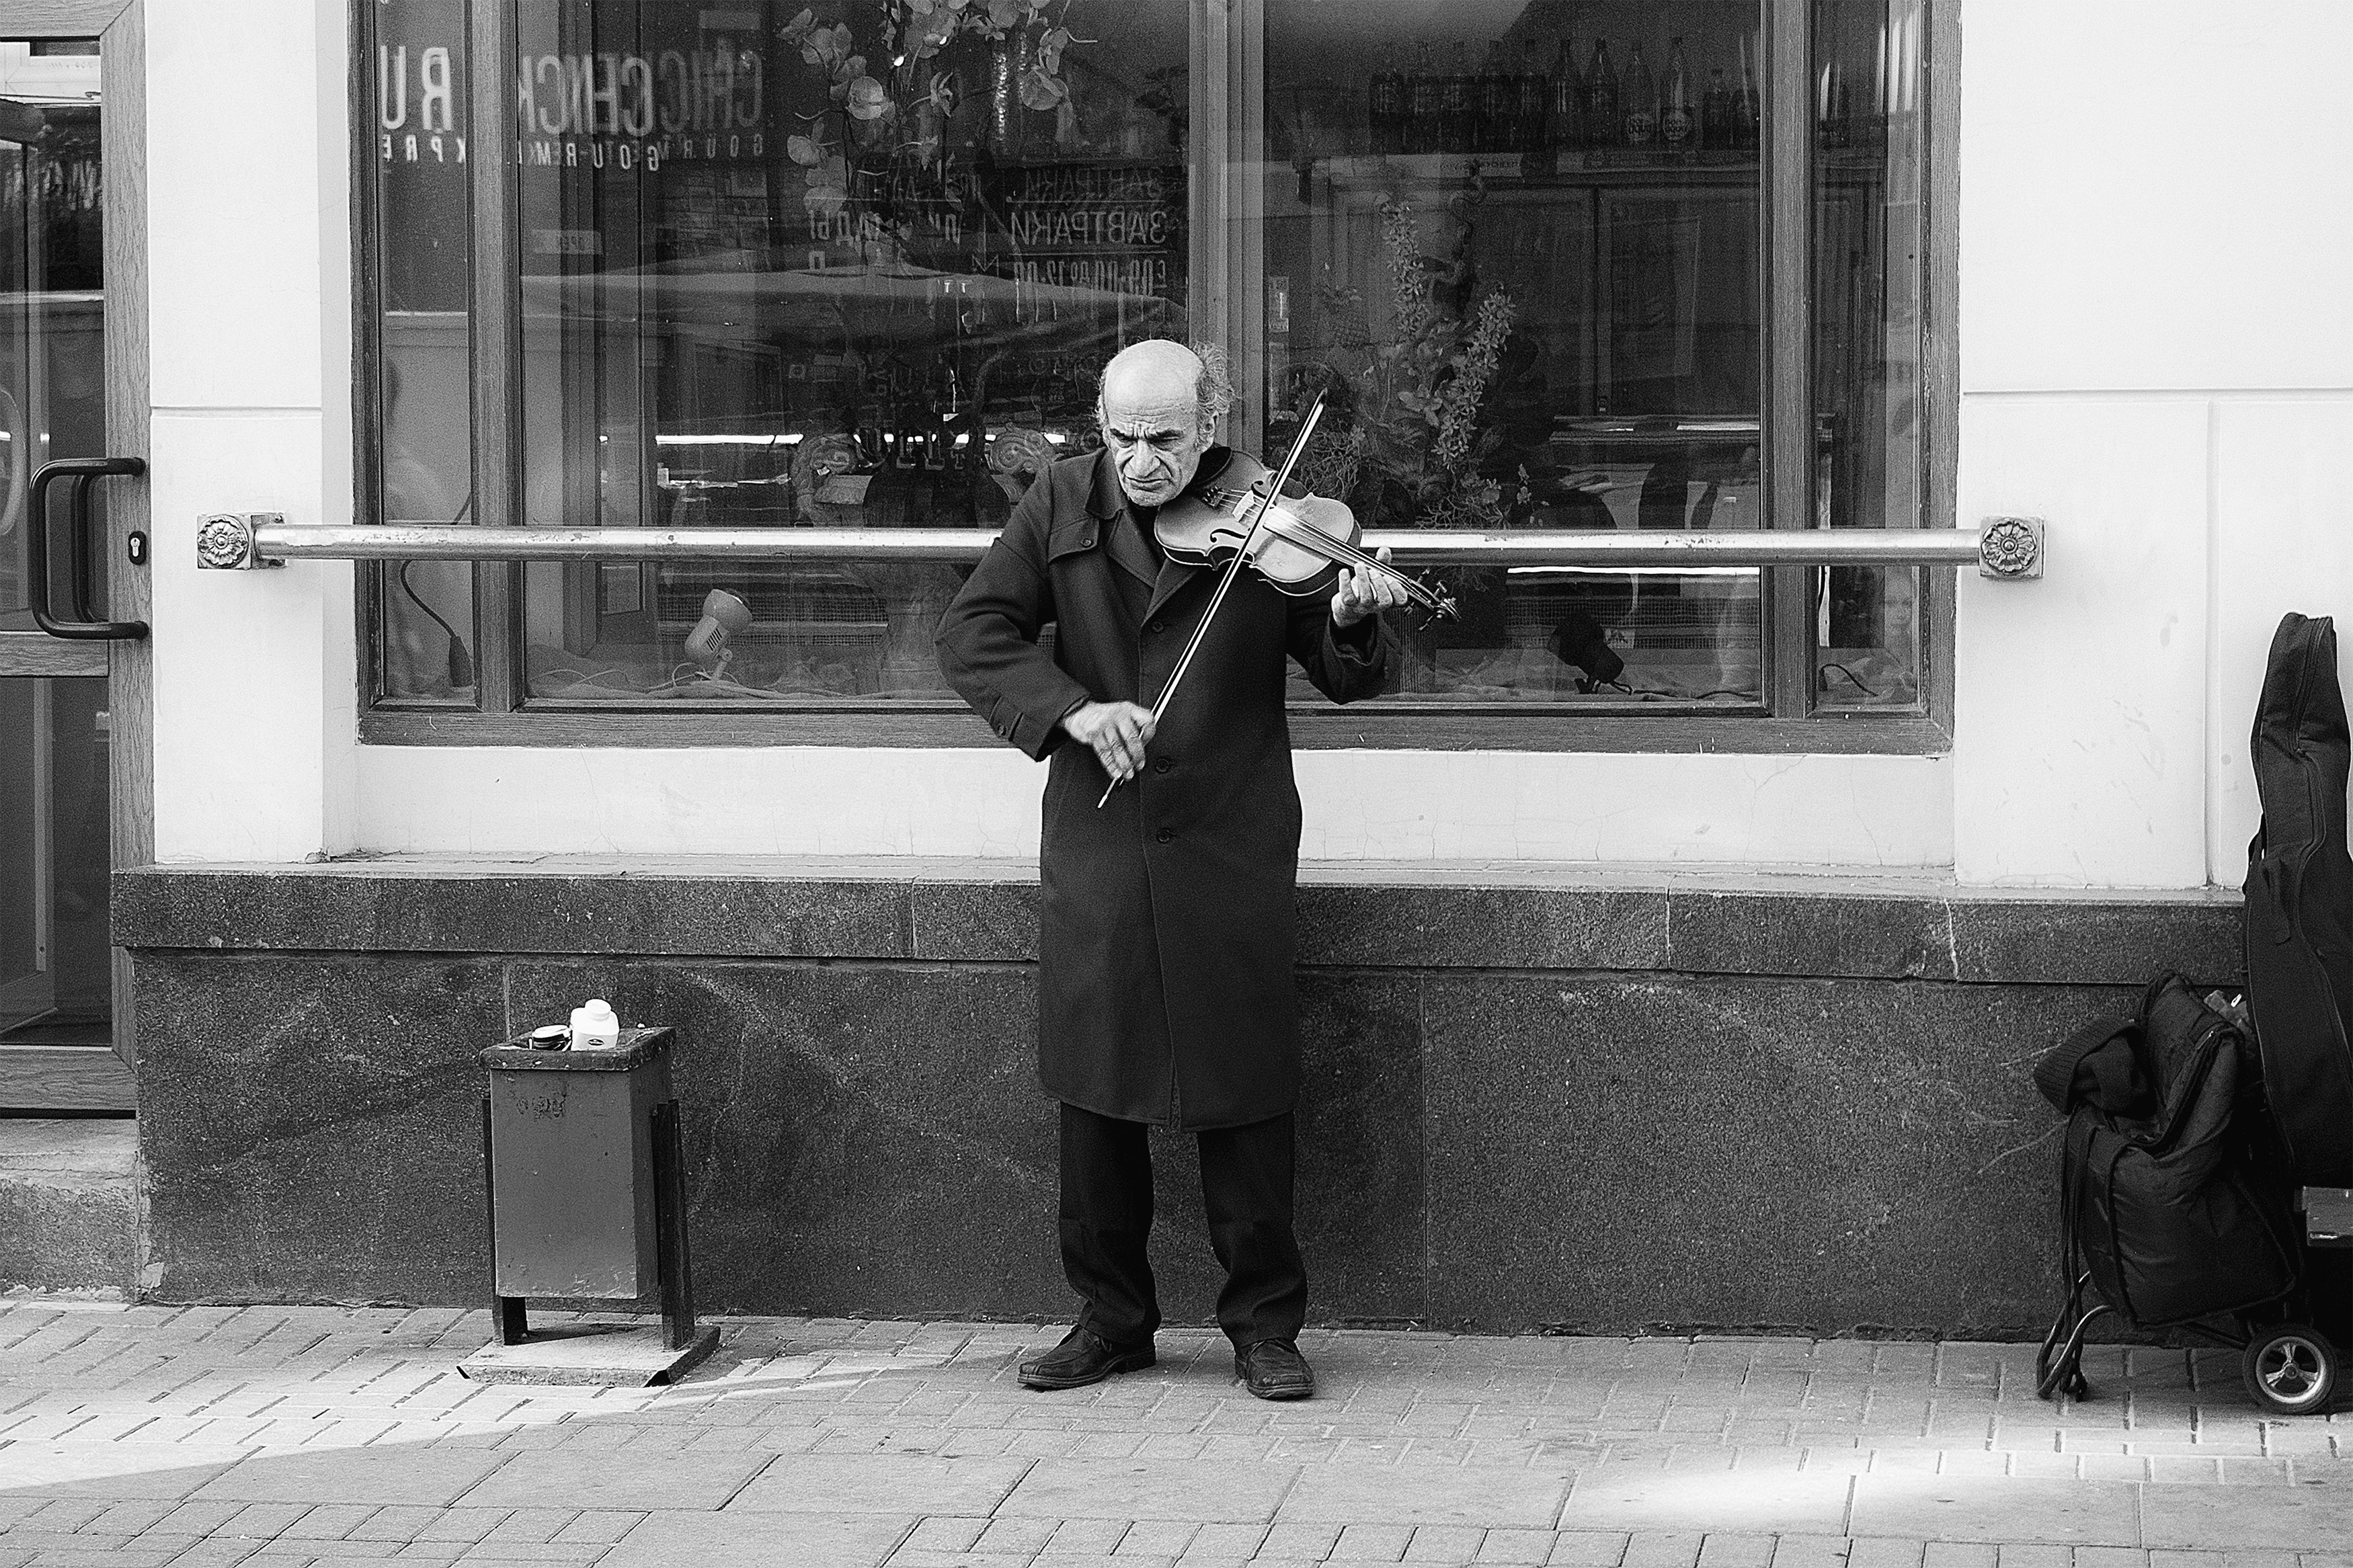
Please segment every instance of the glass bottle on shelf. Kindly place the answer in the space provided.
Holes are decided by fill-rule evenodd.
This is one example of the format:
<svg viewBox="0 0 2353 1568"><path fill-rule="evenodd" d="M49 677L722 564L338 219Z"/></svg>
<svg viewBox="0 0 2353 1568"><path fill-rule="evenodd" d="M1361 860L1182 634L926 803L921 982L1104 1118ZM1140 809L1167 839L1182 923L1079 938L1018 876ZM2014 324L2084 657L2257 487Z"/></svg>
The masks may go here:
<svg viewBox="0 0 2353 1568"><path fill-rule="evenodd" d="M1546 123L1551 87L1542 68L1536 42L1532 37L1522 41L1518 71L1514 77L1516 138L1513 150L1527 154L1541 153L1548 144Z"/></svg>
<svg viewBox="0 0 2353 1568"><path fill-rule="evenodd" d="M1404 152L1405 82L1394 46L1382 45L1368 89L1368 116L1371 151L1379 155Z"/></svg>
<svg viewBox="0 0 2353 1568"><path fill-rule="evenodd" d="M1735 84L1731 123L1733 150L1755 153L1759 149L1761 131L1759 100L1755 71L1754 34L1743 34L1739 42L1738 76Z"/></svg>
<svg viewBox="0 0 2353 1568"><path fill-rule="evenodd" d="M1851 105L1846 75L1834 59L1824 64L1819 91L1819 119L1818 132L1820 145L1827 151L1845 148L1851 141Z"/></svg>
<svg viewBox="0 0 2353 1568"><path fill-rule="evenodd" d="M1520 150L1520 136L1516 74L1510 68L1504 41L1497 38L1490 47L1485 73L1480 79L1481 96L1478 129L1474 140L1477 150L1492 153L1512 153Z"/></svg>
<svg viewBox="0 0 2353 1568"><path fill-rule="evenodd" d="M1617 72L1611 60L1606 39L1597 38L1585 81L1584 136L1588 144L1596 147L1611 147L1620 144L1620 98Z"/></svg>
<svg viewBox="0 0 2353 1568"><path fill-rule="evenodd" d="M1574 152L1585 145L1584 125L1586 104L1586 86L1577 66L1572 40L1565 33L1558 43L1553 76L1550 82L1551 102L1548 129L1550 142L1556 153Z"/></svg>
<svg viewBox="0 0 2353 1568"><path fill-rule="evenodd" d="M1669 152L1683 153L1693 149L1697 129L1697 118L1681 37L1672 38L1666 68L1666 79L1660 104L1659 136L1662 143Z"/></svg>
<svg viewBox="0 0 2353 1568"><path fill-rule="evenodd" d="M1442 79L1439 151L1452 153L1475 150L1477 79L1471 72L1466 43L1459 40L1454 44L1451 67Z"/></svg>
<svg viewBox="0 0 2353 1568"><path fill-rule="evenodd" d="M1712 68L1710 82L1702 101L1699 139L1702 149L1712 152L1729 151L1732 146L1733 96L1722 67Z"/></svg>
<svg viewBox="0 0 2353 1568"><path fill-rule="evenodd" d="M1418 45L1415 70L1408 79L1409 110L1405 151L1410 153L1425 153L1439 151L1444 84L1437 73L1433 47L1426 38Z"/></svg>
<svg viewBox="0 0 2353 1568"><path fill-rule="evenodd" d="M1641 44L1637 41L1631 47L1630 63L1621 88L1624 136L1627 145L1639 149L1654 148L1658 142L1660 131L1660 109L1657 85L1646 65Z"/></svg>

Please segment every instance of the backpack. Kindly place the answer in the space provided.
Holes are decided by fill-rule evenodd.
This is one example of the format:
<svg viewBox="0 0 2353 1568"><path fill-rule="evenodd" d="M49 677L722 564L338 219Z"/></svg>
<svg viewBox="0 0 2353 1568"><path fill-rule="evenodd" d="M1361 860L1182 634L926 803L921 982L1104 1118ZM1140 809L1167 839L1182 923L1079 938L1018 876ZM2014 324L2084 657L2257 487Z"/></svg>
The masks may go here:
<svg viewBox="0 0 2353 1568"><path fill-rule="evenodd" d="M2272 643L2252 740L2253 771L2263 810L2262 826L2250 846L2244 892L2244 950L2247 993L2273 1122L2295 1182L2310 1186L2353 1188L2353 1045L2348 1045L2347 1023L2353 1008L2353 860L2347 852L2348 761L2353 761L2331 620L2289 614L2283 617Z"/></svg>
<svg viewBox="0 0 2353 1568"><path fill-rule="evenodd" d="M2037 1087L2068 1119L2062 1165L2063 1259L2070 1300L2061 1323L2075 1316L2087 1282L2104 1305L2082 1315L2071 1332L2054 1326L2054 1337L2080 1345L2083 1328L2102 1310L2112 1310L2136 1330L2165 1327L2253 1309L2286 1297L2301 1279L2299 1233L2276 1172L2266 1170L2259 1082L2244 1031L2173 973L2149 985L2132 1021L2090 1026L2045 1057L2034 1069Z"/></svg>

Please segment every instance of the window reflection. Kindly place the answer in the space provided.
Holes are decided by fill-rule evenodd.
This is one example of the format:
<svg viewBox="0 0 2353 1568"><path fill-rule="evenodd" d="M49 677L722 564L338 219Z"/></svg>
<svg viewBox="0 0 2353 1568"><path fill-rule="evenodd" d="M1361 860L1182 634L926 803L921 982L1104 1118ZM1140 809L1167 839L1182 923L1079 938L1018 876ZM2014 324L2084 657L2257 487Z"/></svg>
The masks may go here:
<svg viewBox="0 0 2353 1568"><path fill-rule="evenodd" d="M1756 110L1757 5L1730 0L1451 7L1270 0L1267 95L1265 443L1279 447L1315 389L1332 402L1308 464L1317 488L1344 495L1366 527L1451 529L1761 528L1759 176ZM1409 634L1392 701L1699 700L1740 704L1759 700L1761 634L1757 573L1472 568L1445 572L1462 617Z"/></svg>
<svg viewBox="0 0 2353 1568"><path fill-rule="evenodd" d="M104 454L104 307L99 62L94 47L39 54L29 45L0 43L0 631L33 630L26 542L31 531L28 489L33 473L49 458ZM67 552L52 549L52 605L66 605ZM109 552L92 558L96 603L103 605ZM103 519L109 489L101 484L90 496L93 519ZM61 517L66 506L53 490L51 506Z"/></svg>
<svg viewBox="0 0 2353 1568"><path fill-rule="evenodd" d="M373 11L377 287L381 321L377 397L379 483L377 521L447 525L471 521L471 392L468 226L470 126L465 108L464 0L379 0ZM377 569L380 697L470 705L474 693L474 574L468 562L392 563Z"/></svg>
<svg viewBox="0 0 2353 1568"><path fill-rule="evenodd" d="M1919 527L1925 447L1921 422L1922 247L1926 161L1921 68L1926 16L1923 0L1815 0L1815 396L1820 417L1837 435L1822 508L1831 527ZM1819 702L1830 708L1910 706L1919 701L1920 572L1907 568L1840 567L1818 573L1816 684Z"/></svg>
<svg viewBox="0 0 2353 1568"><path fill-rule="evenodd" d="M994 528L1046 462L1092 444L1095 379L1102 363L1129 341L1187 333L1186 19L1180 7L999 5L909 11L861 3L812 7L533 0L520 7L519 136L527 521L609 526ZM530 693L555 701L642 698L712 701L944 698L930 637L962 574L947 564L534 563L525 574Z"/></svg>

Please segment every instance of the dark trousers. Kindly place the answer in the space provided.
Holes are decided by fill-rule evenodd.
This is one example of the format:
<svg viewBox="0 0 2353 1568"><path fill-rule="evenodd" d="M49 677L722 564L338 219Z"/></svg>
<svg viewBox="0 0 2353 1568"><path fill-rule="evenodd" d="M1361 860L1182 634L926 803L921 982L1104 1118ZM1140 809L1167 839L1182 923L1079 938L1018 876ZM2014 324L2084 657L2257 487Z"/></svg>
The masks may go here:
<svg viewBox="0 0 2353 1568"><path fill-rule="evenodd" d="M1161 1321L1146 1246L1153 1217L1153 1182L1145 1124L1110 1118L1065 1103L1060 1109L1060 1238L1066 1275L1083 1302L1078 1323L1111 1344L1125 1347L1147 1342ZM1239 1348L1265 1340L1293 1340L1303 1326L1307 1291L1304 1266L1293 1233L1293 1116L1286 1114L1247 1126L1201 1131L1198 1135L1204 1196L1213 1252L1227 1276L1217 1304L1219 1323Z"/></svg>

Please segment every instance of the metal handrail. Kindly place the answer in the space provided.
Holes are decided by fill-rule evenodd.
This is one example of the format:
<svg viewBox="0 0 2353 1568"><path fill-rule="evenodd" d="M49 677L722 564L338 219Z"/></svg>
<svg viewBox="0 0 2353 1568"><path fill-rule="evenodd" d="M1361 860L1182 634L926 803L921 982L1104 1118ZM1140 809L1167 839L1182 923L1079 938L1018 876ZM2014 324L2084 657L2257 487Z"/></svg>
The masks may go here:
<svg viewBox="0 0 2353 1568"><path fill-rule="evenodd" d="M660 559L887 562L958 563L976 563L997 535L986 530L672 527L641 528L486 528L430 524L292 525L275 513L209 515L199 522L199 566L220 569L279 566L290 560L628 561ZM2042 575L2043 528L2040 519L1995 518L1978 530L1632 531L1366 531L1360 542L1366 551L1389 550L1399 565L1476 565L1634 568L1978 564L1983 575L2016 579Z"/></svg>

